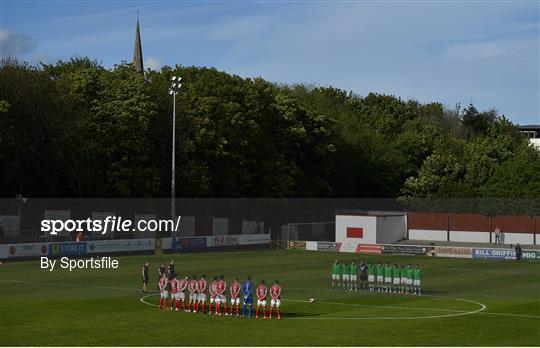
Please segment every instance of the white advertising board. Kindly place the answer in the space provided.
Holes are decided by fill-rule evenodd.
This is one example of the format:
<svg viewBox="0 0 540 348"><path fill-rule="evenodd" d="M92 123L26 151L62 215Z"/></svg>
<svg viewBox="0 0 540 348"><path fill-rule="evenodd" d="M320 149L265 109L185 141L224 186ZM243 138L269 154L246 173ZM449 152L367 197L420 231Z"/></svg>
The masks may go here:
<svg viewBox="0 0 540 348"><path fill-rule="evenodd" d="M44 256L48 255L48 243L26 243L24 244L10 244L8 249L9 257L21 257L40 256Z"/></svg>
<svg viewBox="0 0 540 348"><path fill-rule="evenodd" d="M87 244L88 244L87 251L89 253L98 253L119 252L136 251L153 250L155 247L155 240L152 238L145 239L136 239L114 240L110 240L88 241Z"/></svg>

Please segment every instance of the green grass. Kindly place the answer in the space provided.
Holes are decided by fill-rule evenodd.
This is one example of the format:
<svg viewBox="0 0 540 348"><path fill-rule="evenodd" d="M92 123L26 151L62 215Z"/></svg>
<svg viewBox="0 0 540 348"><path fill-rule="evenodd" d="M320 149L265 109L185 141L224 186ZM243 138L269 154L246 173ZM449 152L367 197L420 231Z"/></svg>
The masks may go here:
<svg viewBox="0 0 540 348"><path fill-rule="evenodd" d="M362 346L540 346L540 264L509 261L491 261L380 255L372 256L323 252L265 250L249 252L180 254L161 256L132 256L118 257L121 266L116 270L45 271L39 269L39 260L4 263L0 268L0 345L5 346L157 346ZM157 265L172 258L176 260L178 274L225 274L228 280L253 274L254 283L263 277L268 283L279 277L283 287L283 320L246 319L177 312L163 312L152 306L141 303L139 272L142 262L148 259L151 263L151 288L155 290ZM337 291L329 288L329 273L331 262L336 258L347 260L388 260L392 263L419 263L424 269L423 285L427 296L419 296ZM474 314L441 317L479 310L483 304L487 308ZM149 296L147 302L157 303L158 296ZM311 297L316 298L313 304L306 302ZM475 301L479 304L455 299Z"/></svg>

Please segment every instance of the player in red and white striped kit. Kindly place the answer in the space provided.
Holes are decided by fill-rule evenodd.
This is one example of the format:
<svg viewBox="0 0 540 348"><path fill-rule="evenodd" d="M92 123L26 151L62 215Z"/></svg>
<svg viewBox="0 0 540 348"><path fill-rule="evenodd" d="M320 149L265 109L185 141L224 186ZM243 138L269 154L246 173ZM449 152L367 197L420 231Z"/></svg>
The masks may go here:
<svg viewBox="0 0 540 348"><path fill-rule="evenodd" d="M231 285L230 288L231 301L230 312L231 317L233 314L233 308L235 304L236 306L236 316L239 316L240 295L241 285L238 278L237 277Z"/></svg>
<svg viewBox="0 0 540 348"><path fill-rule="evenodd" d="M206 292L207 288L207 283L205 279L206 275L202 273L201 279L199 279L197 288L198 296L198 300L195 307L195 311L196 313L200 305L202 308L201 313L205 313Z"/></svg>
<svg viewBox="0 0 540 348"><path fill-rule="evenodd" d="M259 310L262 305L263 309L263 313L264 319L267 319L266 313L267 295L268 289L265 284L265 280L261 280L260 284L257 286L256 290L256 294L258 301L257 300L256 318L260 317L259 316Z"/></svg>
<svg viewBox="0 0 540 348"><path fill-rule="evenodd" d="M183 310L186 311L186 301L187 303L185 296L186 296L185 292L187 288L189 280L189 279L187 276L180 280L179 279L178 292L178 297L182 302Z"/></svg>
<svg viewBox="0 0 540 348"><path fill-rule="evenodd" d="M228 315L227 308L227 301L226 297L225 292L227 288L227 283L226 283L223 275L222 274L217 282L217 292L216 301L217 305L216 310L216 314L221 315L221 306L223 303L224 309L223 307L225 315Z"/></svg>
<svg viewBox="0 0 540 348"><path fill-rule="evenodd" d="M174 306L176 311L179 311L179 293L178 295L179 282L175 275L169 282L171 291L170 298L171 296L171 306L170 308L172 312Z"/></svg>
<svg viewBox="0 0 540 348"><path fill-rule="evenodd" d="M216 275L213 280L210 284L208 288L209 288L210 299L209 310L209 314L212 314L212 306L215 302L216 313L217 315L217 301L219 301L216 297L218 293L218 278Z"/></svg>
<svg viewBox="0 0 540 348"><path fill-rule="evenodd" d="M168 288L168 282L165 272L160 279L158 283L158 285L160 292L160 302L159 309L167 309L168 293L167 286Z"/></svg>
<svg viewBox="0 0 540 348"><path fill-rule="evenodd" d="M277 318L279 321L281 313L280 307L281 305L281 287L279 284L278 280L275 280L274 284L271 286L270 290L271 302L269 318L271 319L274 306L276 306L277 310Z"/></svg>
<svg viewBox="0 0 540 348"><path fill-rule="evenodd" d="M197 293L198 282L196 277L194 274L191 279L190 279L188 283L188 287L187 287L190 294L189 299L188 310L186 311L190 312L193 310L195 313L195 309L198 298Z"/></svg>

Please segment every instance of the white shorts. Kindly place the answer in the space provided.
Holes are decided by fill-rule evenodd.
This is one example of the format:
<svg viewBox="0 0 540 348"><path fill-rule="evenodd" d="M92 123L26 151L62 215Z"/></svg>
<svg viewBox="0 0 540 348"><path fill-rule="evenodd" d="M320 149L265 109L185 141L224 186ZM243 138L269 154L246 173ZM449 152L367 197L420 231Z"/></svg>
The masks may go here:
<svg viewBox="0 0 540 348"><path fill-rule="evenodd" d="M340 275L336 274L332 274L332 280L340 280Z"/></svg>
<svg viewBox="0 0 540 348"><path fill-rule="evenodd" d="M400 283L400 278L394 278L393 280L393 284L395 285L399 285Z"/></svg>
<svg viewBox="0 0 540 348"><path fill-rule="evenodd" d="M179 293L171 293L171 299L178 299L180 298Z"/></svg>
<svg viewBox="0 0 540 348"><path fill-rule="evenodd" d="M350 275L350 280L353 281L357 281L357 275Z"/></svg>
<svg viewBox="0 0 540 348"><path fill-rule="evenodd" d="M375 279L375 276L373 275L368 275L368 282L373 283Z"/></svg>
<svg viewBox="0 0 540 348"><path fill-rule="evenodd" d="M183 301L185 300L185 293L183 292L178 292L177 294L179 299Z"/></svg>
<svg viewBox="0 0 540 348"><path fill-rule="evenodd" d="M413 285L418 286L422 285L421 284L421 280L420 279L416 279L413 281Z"/></svg>
<svg viewBox="0 0 540 348"><path fill-rule="evenodd" d="M271 299L271 304L272 308L275 304L276 307L280 307L281 303L280 299Z"/></svg>
<svg viewBox="0 0 540 348"><path fill-rule="evenodd" d="M390 277L385 277L385 283L392 283L392 278Z"/></svg>
<svg viewBox="0 0 540 348"><path fill-rule="evenodd" d="M206 301L206 294L202 293L203 294L198 294L197 299L198 301L202 301L202 302Z"/></svg>
<svg viewBox="0 0 540 348"><path fill-rule="evenodd" d="M239 305L240 303L240 298L238 297L234 298L231 298L231 305L235 305L233 304Z"/></svg>
<svg viewBox="0 0 540 348"><path fill-rule="evenodd" d="M210 296L210 303L212 303L216 302L217 304L216 297L214 296Z"/></svg>
<svg viewBox="0 0 540 348"><path fill-rule="evenodd" d="M351 277L347 274L345 274L342 276L343 280L349 280L350 278Z"/></svg>
<svg viewBox="0 0 540 348"><path fill-rule="evenodd" d="M164 290L166 291L161 291L161 298L166 298L164 299L168 298L168 291Z"/></svg>
<svg viewBox="0 0 540 348"><path fill-rule="evenodd" d="M267 301L265 300L257 300L257 306L261 306L265 307L267 303Z"/></svg>
<svg viewBox="0 0 540 348"><path fill-rule="evenodd" d="M383 281L383 276L377 276L377 282L382 283Z"/></svg>
<svg viewBox="0 0 540 348"><path fill-rule="evenodd" d="M219 299L220 303L226 303L227 301L226 295L219 295L215 298L218 299Z"/></svg>
<svg viewBox="0 0 540 348"><path fill-rule="evenodd" d="M192 301L196 301L198 297L199 296L195 293L190 293L189 300Z"/></svg>
<svg viewBox="0 0 540 348"><path fill-rule="evenodd" d="M412 279L408 278L406 280L406 284L408 285L412 285L413 282Z"/></svg>
<svg viewBox="0 0 540 348"><path fill-rule="evenodd" d="M401 277L401 284L406 284L406 278L405 277Z"/></svg>

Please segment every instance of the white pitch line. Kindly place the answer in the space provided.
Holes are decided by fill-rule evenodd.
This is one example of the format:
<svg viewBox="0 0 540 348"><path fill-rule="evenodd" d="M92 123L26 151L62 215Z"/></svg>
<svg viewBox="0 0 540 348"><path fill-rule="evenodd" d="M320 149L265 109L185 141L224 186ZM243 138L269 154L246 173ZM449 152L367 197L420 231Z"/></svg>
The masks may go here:
<svg viewBox="0 0 540 348"><path fill-rule="evenodd" d="M405 320L428 319L451 317L467 315L478 313L486 309L486 306L478 302L469 300L453 298L447 298L450 299L474 303L481 306L479 309L472 311L465 311L443 310L444 311L449 311L456 312L451 314L427 316L413 317L365 317L343 318L328 318L324 317L316 318L311 317L299 318L286 318L292 320ZM440 311L442 309L426 308L400 307L370 305L370 307L375 307L408 310L415 310L419 309L423 310ZM322 304L352 306L359 306L364 307L368 305L353 304L334 302L316 302ZM159 293L153 293L141 297L139 301L147 305L156 307L158 305L147 302L146 298L150 296L156 295ZM306 302L310 302L305 300L283 299L285 301Z"/></svg>

